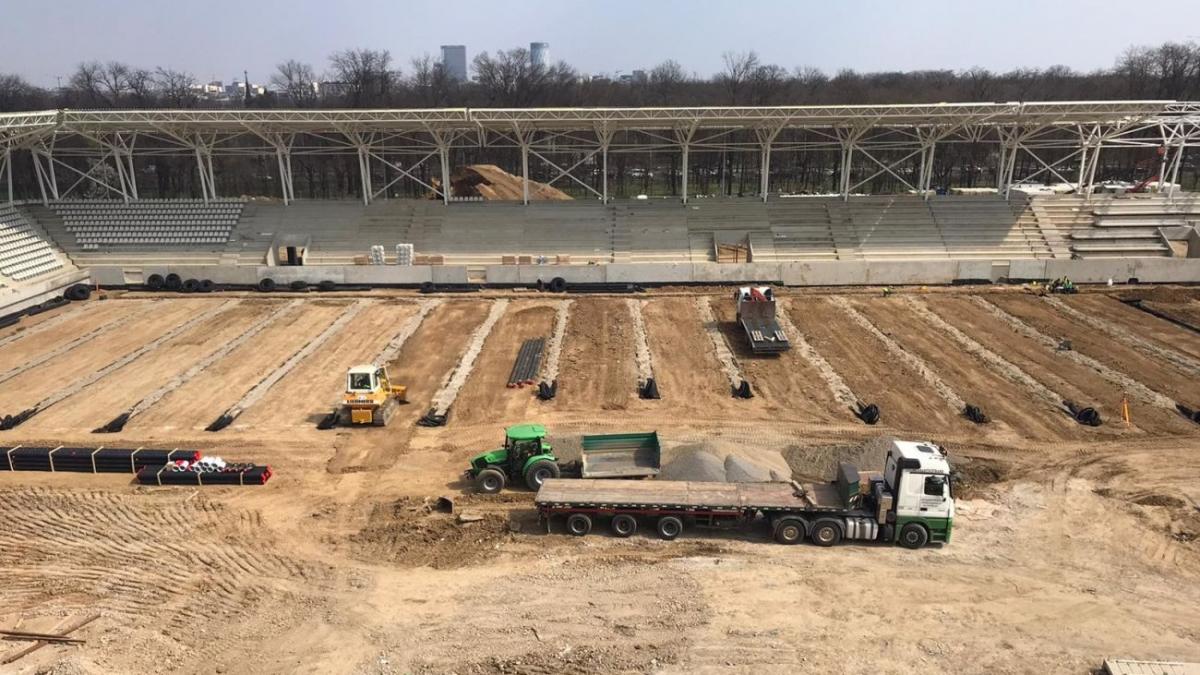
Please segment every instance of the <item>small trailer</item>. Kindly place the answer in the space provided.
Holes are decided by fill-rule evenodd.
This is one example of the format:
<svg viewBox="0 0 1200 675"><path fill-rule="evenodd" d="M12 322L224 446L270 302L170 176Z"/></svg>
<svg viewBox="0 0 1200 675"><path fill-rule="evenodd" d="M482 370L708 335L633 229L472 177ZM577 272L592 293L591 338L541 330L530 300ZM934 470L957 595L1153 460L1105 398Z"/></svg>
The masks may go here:
<svg viewBox="0 0 1200 675"><path fill-rule="evenodd" d="M790 342L776 319L776 301L771 287L740 287L735 292L734 299L737 312L737 320L745 332L753 353L760 354L780 353L790 349Z"/></svg>
<svg viewBox="0 0 1200 675"><path fill-rule="evenodd" d="M852 464L840 463L836 480L828 483L737 483L571 479L546 479L534 501L549 531L552 517L564 515L567 532L580 537L589 533L598 519L608 520L612 533L621 538L634 534L641 523L651 524L662 539L673 540L688 526L726 528L743 527L764 518L770 525L773 538L781 544L795 544L807 538L819 546L832 546L844 540L896 543L915 550L930 542L949 543L954 510L949 478L950 469L944 450L929 442L895 441L888 451L883 472L859 472Z"/></svg>

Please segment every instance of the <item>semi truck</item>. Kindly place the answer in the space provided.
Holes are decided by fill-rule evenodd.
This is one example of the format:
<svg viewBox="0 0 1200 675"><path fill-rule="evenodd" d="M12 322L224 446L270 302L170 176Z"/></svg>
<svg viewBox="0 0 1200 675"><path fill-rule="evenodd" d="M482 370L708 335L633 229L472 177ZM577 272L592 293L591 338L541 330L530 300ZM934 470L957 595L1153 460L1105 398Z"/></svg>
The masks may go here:
<svg viewBox="0 0 1200 675"><path fill-rule="evenodd" d="M643 478L657 475L660 467L661 446L656 432L586 435L582 437L581 461L560 463L547 437L546 428L540 424L527 423L506 427L504 446L472 457L464 478L474 481L479 492L490 494L498 493L507 485L523 481L529 489L537 491L546 480L567 476L590 478Z"/></svg>
<svg viewBox="0 0 1200 675"><path fill-rule="evenodd" d="M741 287L736 290L734 296L737 320L746 334L752 352L756 354L768 354L785 352L790 349L790 342L776 319L776 301L771 287Z"/></svg>
<svg viewBox="0 0 1200 675"><path fill-rule="evenodd" d="M736 528L766 521L775 541L782 544L796 544L807 539L822 547L850 540L887 543L917 549L931 543L949 544L954 512L949 463L943 449L928 441L894 441L887 451L883 472L861 472L850 463L841 463L832 482L803 484L798 482L742 483L568 479L547 479L539 490L534 502L549 532L553 518L564 518L567 532L580 537L590 533L599 521L607 521L611 532L618 537L632 536L642 524L653 528L662 539L673 540L688 527Z"/></svg>

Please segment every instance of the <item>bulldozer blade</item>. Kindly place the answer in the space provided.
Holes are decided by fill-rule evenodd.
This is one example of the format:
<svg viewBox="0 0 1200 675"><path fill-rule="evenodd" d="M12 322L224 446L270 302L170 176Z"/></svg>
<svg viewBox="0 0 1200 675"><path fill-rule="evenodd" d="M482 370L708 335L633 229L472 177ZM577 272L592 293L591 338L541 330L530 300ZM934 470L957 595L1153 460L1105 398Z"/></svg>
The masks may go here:
<svg viewBox="0 0 1200 675"><path fill-rule="evenodd" d="M326 430L331 429L337 426L340 413L340 409L334 409L332 412L324 416L318 423L316 428L319 430Z"/></svg>

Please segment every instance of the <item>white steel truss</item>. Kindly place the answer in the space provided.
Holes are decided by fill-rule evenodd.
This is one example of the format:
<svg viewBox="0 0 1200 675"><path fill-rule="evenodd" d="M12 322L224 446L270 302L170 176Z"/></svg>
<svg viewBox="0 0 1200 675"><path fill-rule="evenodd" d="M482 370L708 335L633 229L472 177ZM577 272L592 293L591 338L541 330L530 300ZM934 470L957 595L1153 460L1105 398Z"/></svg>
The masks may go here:
<svg viewBox="0 0 1200 675"><path fill-rule="evenodd" d="M953 144L990 144L996 156L996 187L1004 194L1017 182L1049 177L1073 184L1082 194L1092 191L1102 151L1115 148L1150 148L1158 150L1160 182L1177 180L1185 151L1200 144L1200 103L1168 101L1086 101L759 107L323 110L66 110L0 114L0 171L11 202L14 151L28 151L43 201L62 198L82 184L98 185L122 200L139 199L134 157L192 157L203 199L217 199L218 157L251 156L273 158L279 174L280 196L285 204L294 200L292 157L353 154L358 159L362 201L368 204L402 180L413 181L449 204L450 156L455 150L506 149L519 152L524 202L529 202L530 159L540 161L552 175L548 183L569 179L603 202L609 201L609 157L618 153L676 153L680 160L681 198L687 202L691 153L759 153L759 194L765 201L770 191L772 153L825 152L840 156L839 192L845 197L883 175L920 194L930 194L936 152ZM432 183L417 175L416 170L436 158L441 178ZM574 174L585 165L601 176L597 187ZM1033 166L1019 176L1017 166ZM91 163L79 169L79 157Z"/></svg>

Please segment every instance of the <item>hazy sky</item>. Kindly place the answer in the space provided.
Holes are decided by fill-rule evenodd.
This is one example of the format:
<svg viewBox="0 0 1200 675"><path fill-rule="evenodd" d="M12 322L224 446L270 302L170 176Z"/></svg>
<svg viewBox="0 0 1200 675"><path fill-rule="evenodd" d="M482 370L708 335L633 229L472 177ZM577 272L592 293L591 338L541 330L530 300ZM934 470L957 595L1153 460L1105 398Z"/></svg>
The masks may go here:
<svg viewBox="0 0 1200 675"><path fill-rule="evenodd" d="M722 52L756 50L764 60L786 66L813 65L830 72L846 66L860 70L988 67L994 69L1062 64L1081 70L1108 67L1128 45L1200 39L1200 0L1165 0L1143 5L1122 0L1010 0L992 3L963 0L825 0L821 2L774 0L709 1L705 0L491 0L434 0L429 2L305 0L1 0L0 5L0 72L16 72L41 85L52 85L82 60L121 60L140 67L166 66L191 72L201 79L231 80L247 68L254 82L266 81L277 62L290 58L307 61L323 72L329 53L348 47L388 48L404 70L411 56L427 52L437 57L440 44L466 44L469 59L479 52L549 41L553 60L564 60L586 73L629 71L673 58L689 70L706 76L720 69Z"/></svg>

